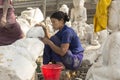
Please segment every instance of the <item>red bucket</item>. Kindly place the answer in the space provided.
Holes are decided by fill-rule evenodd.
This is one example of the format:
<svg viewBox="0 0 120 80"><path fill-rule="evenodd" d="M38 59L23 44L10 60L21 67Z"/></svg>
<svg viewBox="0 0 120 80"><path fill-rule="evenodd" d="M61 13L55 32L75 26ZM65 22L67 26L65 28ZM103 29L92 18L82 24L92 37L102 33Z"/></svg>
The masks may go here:
<svg viewBox="0 0 120 80"><path fill-rule="evenodd" d="M45 80L59 80L60 78L61 70L64 68L60 65L56 64L48 64L46 65L42 65L41 68L44 79Z"/></svg>

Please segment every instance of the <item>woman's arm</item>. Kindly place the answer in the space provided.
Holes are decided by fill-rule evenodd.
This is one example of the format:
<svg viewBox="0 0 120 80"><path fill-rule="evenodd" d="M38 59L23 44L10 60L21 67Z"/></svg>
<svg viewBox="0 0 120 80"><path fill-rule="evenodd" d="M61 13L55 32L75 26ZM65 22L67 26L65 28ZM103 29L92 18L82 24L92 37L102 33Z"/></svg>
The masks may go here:
<svg viewBox="0 0 120 80"><path fill-rule="evenodd" d="M60 47L56 46L52 41L48 43L48 44L54 52L61 56L64 56L67 52L69 48L69 43L61 44L61 46Z"/></svg>
<svg viewBox="0 0 120 80"><path fill-rule="evenodd" d="M45 44L49 45L52 50L56 53L61 56L64 56L65 55L69 48L69 43L60 44L62 45L60 47L55 45L52 41L47 38L43 38L41 39Z"/></svg>

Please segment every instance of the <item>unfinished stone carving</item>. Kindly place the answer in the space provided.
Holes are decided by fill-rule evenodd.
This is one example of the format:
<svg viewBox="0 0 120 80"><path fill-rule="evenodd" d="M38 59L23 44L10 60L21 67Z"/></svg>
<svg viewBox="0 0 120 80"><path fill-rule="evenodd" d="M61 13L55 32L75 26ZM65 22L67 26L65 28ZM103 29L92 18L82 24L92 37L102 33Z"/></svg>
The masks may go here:
<svg viewBox="0 0 120 80"><path fill-rule="evenodd" d="M93 24L89 25L86 23L87 19L87 11L85 7L84 6L85 0L73 0L74 9L73 7L71 10L71 16L70 16L72 27L77 33L80 38L82 43L87 43L91 45L98 45L99 44L97 40L97 36L96 38L97 35L94 34L93 25L91 25Z"/></svg>
<svg viewBox="0 0 120 80"><path fill-rule="evenodd" d="M61 11L67 14L68 16L69 14L69 9L67 5L65 4L64 4L60 7L59 11ZM67 22L66 21L66 25L70 27L71 27L71 21Z"/></svg>

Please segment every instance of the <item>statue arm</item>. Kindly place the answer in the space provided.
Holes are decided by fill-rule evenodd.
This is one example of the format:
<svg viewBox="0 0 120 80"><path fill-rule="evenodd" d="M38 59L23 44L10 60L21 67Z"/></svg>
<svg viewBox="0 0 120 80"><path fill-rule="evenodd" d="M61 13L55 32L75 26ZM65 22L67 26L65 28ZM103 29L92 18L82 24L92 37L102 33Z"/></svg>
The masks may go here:
<svg viewBox="0 0 120 80"><path fill-rule="evenodd" d="M70 20L72 22L74 22L74 9L71 9Z"/></svg>
<svg viewBox="0 0 120 80"><path fill-rule="evenodd" d="M87 20L87 11L85 7L84 9L83 16L83 20L81 21L86 22Z"/></svg>

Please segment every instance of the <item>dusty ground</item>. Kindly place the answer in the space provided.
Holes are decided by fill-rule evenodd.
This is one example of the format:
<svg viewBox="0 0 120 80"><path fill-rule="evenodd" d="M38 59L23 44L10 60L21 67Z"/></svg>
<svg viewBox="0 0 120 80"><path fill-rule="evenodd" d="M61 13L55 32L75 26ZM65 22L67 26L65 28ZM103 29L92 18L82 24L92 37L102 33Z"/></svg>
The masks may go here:
<svg viewBox="0 0 120 80"><path fill-rule="evenodd" d="M86 61L84 62L83 62L79 69L80 70L75 71L71 71L65 70L62 71L61 74L60 80L85 80L86 74L91 65L88 65L90 64ZM40 68L40 64L38 63L37 73L38 77L37 75L38 80L44 80L40 69L39 66Z"/></svg>

